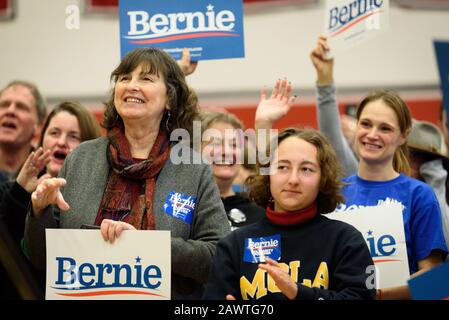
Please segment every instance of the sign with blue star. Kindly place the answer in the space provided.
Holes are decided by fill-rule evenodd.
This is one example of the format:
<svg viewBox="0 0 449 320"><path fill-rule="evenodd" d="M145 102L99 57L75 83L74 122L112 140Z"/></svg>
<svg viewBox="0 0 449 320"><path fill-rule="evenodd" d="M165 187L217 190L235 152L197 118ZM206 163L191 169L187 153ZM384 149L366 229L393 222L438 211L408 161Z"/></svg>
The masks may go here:
<svg viewBox="0 0 449 320"><path fill-rule="evenodd" d="M236 58L244 57L243 8L242 0L195 0L191 1L179 0L149 0L145 1L125 0L119 0L120 35L121 54L122 58L130 51L137 48L157 47L164 50L173 56L176 60L180 59L184 48L188 48L193 61L213 59Z"/></svg>
<svg viewBox="0 0 449 320"><path fill-rule="evenodd" d="M170 231L154 230L128 230L123 232L113 244L104 241L99 230L53 229L46 229L47 253L46 300L87 300L91 299L100 300L169 300L171 296L171 242Z"/></svg>

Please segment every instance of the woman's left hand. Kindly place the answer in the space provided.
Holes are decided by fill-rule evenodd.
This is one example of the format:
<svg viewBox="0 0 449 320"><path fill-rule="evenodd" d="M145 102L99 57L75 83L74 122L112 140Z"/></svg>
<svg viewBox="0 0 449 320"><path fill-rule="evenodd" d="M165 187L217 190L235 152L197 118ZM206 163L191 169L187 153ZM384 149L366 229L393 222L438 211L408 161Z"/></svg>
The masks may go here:
<svg viewBox="0 0 449 320"><path fill-rule="evenodd" d="M130 224L120 221L116 221L108 219L104 219L101 224L100 230L102 236L105 241L109 241L112 244L115 240L117 238L120 236L123 230L136 230L136 228Z"/></svg>
<svg viewBox="0 0 449 320"><path fill-rule="evenodd" d="M39 183L45 179L52 177L48 174L44 174L41 178L38 177L39 173L43 170L50 161L50 157L51 151L47 149L44 153L42 146L35 151L31 153L27 158L18 175L16 181L19 185L29 193L32 193L36 188Z"/></svg>
<svg viewBox="0 0 449 320"><path fill-rule="evenodd" d="M287 271L281 268L278 262L265 256L266 264L259 264L259 268L266 271L273 279L276 285L286 297L292 300L296 298L298 290L297 284L293 281Z"/></svg>

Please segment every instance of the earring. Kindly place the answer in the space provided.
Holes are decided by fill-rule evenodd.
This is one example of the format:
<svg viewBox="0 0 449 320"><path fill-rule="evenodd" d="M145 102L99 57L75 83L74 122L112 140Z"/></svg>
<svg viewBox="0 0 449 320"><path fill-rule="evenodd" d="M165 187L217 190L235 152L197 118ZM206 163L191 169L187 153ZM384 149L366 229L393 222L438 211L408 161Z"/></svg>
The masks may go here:
<svg viewBox="0 0 449 320"><path fill-rule="evenodd" d="M167 113L166 123L165 124L167 132L170 132L169 125L169 120L171 116L170 110L168 110Z"/></svg>

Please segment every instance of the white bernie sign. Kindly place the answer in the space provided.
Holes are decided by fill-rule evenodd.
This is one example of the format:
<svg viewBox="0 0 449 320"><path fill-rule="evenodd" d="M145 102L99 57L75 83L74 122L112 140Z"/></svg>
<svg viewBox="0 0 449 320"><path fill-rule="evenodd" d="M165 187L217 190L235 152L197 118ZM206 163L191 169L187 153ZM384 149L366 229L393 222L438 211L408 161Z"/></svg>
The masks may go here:
<svg viewBox="0 0 449 320"><path fill-rule="evenodd" d="M398 203L388 203L376 206L370 206L362 208L355 208L350 210L330 213L326 217L333 219L342 221L352 225L361 232L366 242L375 265L376 272L374 278L374 272L370 273L373 284L375 283L377 288L387 288L397 286L406 285L409 278L409 271L407 253L402 214L402 204Z"/></svg>
<svg viewBox="0 0 449 320"><path fill-rule="evenodd" d="M346 50L368 39L370 39L388 30L389 26L389 0L325 0L325 25L324 32L328 37L328 41L331 48L331 52L329 58L333 55Z"/></svg>
<svg viewBox="0 0 449 320"><path fill-rule="evenodd" d="M46 229L47 255L47 273L46 298L51 300L70 299L86 300L90 299L103 300L169 300L171 293L171 256L170 231L125 230L113 244L104 241L99 230Z"/></svg>

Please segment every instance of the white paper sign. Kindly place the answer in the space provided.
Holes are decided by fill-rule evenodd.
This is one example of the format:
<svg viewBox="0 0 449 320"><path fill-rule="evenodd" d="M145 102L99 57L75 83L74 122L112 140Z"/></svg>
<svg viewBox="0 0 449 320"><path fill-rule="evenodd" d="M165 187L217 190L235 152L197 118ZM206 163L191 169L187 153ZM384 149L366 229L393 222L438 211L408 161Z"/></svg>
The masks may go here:
<svg viewBox="0 0 449 320"><path fill-rule="evenodd" d="M46 299L117 300L170 300L171 289L171 254L170 231L124 231L118 239L112 244L103 240L99 230L46 229L47 261Z"/></svg>
<svg viewBox="0 0 449 320"><path fill-rule="evenodd" d="M388 30L389 24L389 0L327 0L325 8L325 27L324 32L328 37L328 42L331 48L332 54L343 51L377 35Z"/></svg>
<svg viewBox="0 0 449 320"><path fill-rule="evenodd" d="M360 231L365 239L375 264L376 272L374 278L374 272L370 273L371 278L375 281L376 288L386 288L403 285L406 285L409 278L409 271L402 212L402 204L398 203L389 203L380 205L354 209L346 211L336 212L326 215L326 217L342 221L352 225Z"/></svg>

